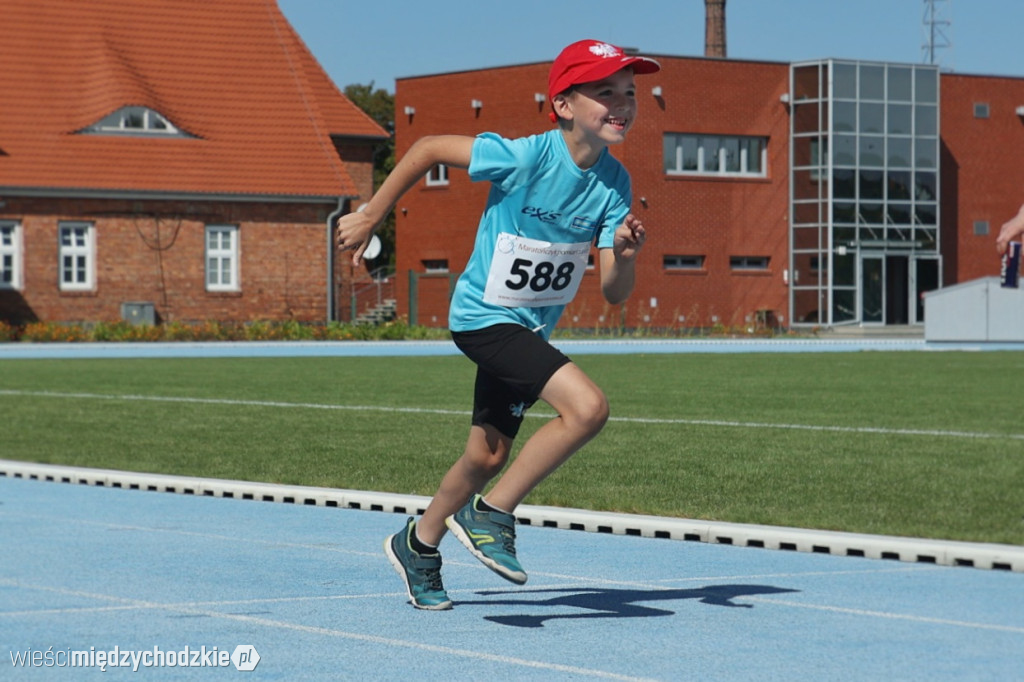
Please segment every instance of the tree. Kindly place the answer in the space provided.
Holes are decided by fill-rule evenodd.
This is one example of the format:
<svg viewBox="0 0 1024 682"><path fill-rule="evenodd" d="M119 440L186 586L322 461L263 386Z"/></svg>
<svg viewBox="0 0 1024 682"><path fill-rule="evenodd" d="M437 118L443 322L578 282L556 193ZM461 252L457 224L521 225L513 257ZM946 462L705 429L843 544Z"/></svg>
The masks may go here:
<svg viewBox="0 0 1024 682"><path fill-rule="evenodd" d="M390 134L389 139L375 147L373 160L374 192L378 189L395 165L394 129L394 96L383 89L375 89L372 81L368 84L352 84L344 88L344 95ZM381 240L382 248L378 263L394 266L395 260L395 219L392 211L378 230L377 234Z"/></svg>

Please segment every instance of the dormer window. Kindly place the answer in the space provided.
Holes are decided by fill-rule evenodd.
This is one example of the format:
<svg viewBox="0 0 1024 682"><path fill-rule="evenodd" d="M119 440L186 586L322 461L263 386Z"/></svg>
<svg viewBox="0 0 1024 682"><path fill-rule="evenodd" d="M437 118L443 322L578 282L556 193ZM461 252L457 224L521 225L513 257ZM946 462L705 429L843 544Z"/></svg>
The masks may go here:
<svg viewBox="0 0 1024 682"><path fill-rule="evenodd" d="M82 130L83 133L92 134L154 135L163 135L177 137L193 137L172 124L165 116L147 107L135 106L128 106L117 110L101 119L96 123Z"/></svg>

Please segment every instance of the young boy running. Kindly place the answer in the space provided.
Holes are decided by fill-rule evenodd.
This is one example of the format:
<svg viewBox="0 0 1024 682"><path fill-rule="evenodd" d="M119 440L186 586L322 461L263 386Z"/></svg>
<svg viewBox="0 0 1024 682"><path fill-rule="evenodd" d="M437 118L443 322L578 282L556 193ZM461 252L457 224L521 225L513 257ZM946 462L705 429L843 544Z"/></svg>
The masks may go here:
<svg viewBox="0 0 1024 682"><path fill-rule="evenodd" d="M659 71L659 63L596 40L584 40L567 46L554 61L549 77L550 118L559 126L544 134L509 140L488 132L475 136L427 136L414 143L363 210L338 219L338 248L354 250L353 261L357 264L374 231L404 193L437 164L468 169L471 180L493 183L469 261L456 286L450 306L449 326L455 343L477 366L472 424L463 454L448 471L419 522L410 517L403 530L385 540L385 553L404 581L413 607L436 610L452 608L441 579L440 541L448 528L485 565L514 584L526 583L527 576L516 556L514 511L532 489L600 431L609 417L608 401L599 386L547 340L584 276L591 243L599 248L601 292L610 304L624 303L634 286L634 262L647 236L641 220L630 213L630 176L606 148L623 141L637 114L634 75ZM504 468L526 411L539 397L559 415L536 431L484 498L479 493Z"/></svg>

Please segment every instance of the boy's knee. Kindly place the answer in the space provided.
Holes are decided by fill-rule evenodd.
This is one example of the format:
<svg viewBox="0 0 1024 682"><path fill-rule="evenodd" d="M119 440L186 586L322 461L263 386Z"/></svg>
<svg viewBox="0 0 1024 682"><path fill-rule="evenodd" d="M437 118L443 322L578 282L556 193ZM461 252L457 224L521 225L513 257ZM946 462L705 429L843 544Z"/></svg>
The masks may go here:
<svg viewBox="0 0 1024 682"><path fill-rule="evenodd" d="M599 432L604 426L610 416L610 406L604 393L597 389L580 396L573 404L573 418L585 432L593 434Z"/></svg>
<svg viewBox="0 0 1024 682"><path fill-rule="evenodd" d="M507 461L507 457L499 453L474 453L470 458L471 465L479 472L488 478L492 478L500 473Z"/></svg>
<svg viewBox="0 0 1024 682"><path fill-rule="evenodd" d="M465 462L479 473L491 478L501 471L508 460L510 448L497 438L485 443L471 441L467 446L464 456Z"/></svg>

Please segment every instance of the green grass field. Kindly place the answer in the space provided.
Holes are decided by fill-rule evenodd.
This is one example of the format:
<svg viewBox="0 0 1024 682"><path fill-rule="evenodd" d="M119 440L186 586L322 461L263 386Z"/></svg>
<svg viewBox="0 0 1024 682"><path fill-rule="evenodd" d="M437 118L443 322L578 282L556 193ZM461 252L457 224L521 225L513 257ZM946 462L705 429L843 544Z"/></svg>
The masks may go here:
<svg viewBox="0 0 1024 682"><path fill-rule="evenodd" d="M1018 380L1024 367L1024 352L857 352L809 354L731 354L579 356L576 361L604 388L612 404L612 418L603 433L537 489L527 503L738 522L1024 545L1024 412ZM464 357L251 359L9 360L0 362L1 458L137 471L431 495L445 470L459 456L468 427L473 367ZM552 413L538 404L523 427L521 442Z"/></svg>

